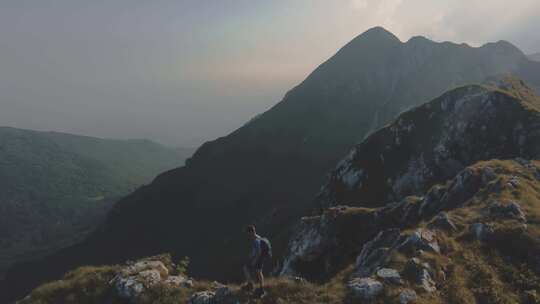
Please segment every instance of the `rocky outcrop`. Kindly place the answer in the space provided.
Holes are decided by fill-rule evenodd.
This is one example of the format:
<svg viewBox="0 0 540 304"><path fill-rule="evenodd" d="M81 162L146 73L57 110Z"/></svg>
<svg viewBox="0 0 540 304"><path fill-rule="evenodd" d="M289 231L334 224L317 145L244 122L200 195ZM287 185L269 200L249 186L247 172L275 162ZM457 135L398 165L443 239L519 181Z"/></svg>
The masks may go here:
<svg viewBox="0 0 540 304"><path fill-rule="evenodd" d="M519 204L515 202L510 202L506 204L503 204L499 202L495 202L495 203L488 207L488 214L495 217L504 218L512 218L517 219L523 222L526 222L526 217ZM515 180L515 177L510 180ZM515 186L510 183L513 187Z"/></svg>
<svg viewBox="0 0 540 304"><path fill-rule="evenodd" d="M394 269L390 268L381 268L376 272L376 276L382 280L387 283L394 284L398 285L402 283L402 280L400 275L398 271Z"/></svg>
<svg viewBox="0 0 540 304"><path fill-rule="evenodd" d="M348 283L348 287L353 297L363 300L372 300L382 293L384 287L382 283L376 280L369 278L357 278L352 280Z"/></svg>
<svg viewBox="0 0 540 304"><path fill-rule="evenodd" d="M114 287L118 296L128 300L131 302L136 303L142 294L149 289L153 288L157 285L161 285L173 287L189 287L193 285L193 281L181 275L170 275L168 269L162 261L150 259L147 259L131 263L119 270L113 280L110 282Z"/></svg>
<svg viewBox="0 0 540 304"><path fill-rule="evenodd" d="M393 201L398 201L409 195L420 195L437 183L441 183L455 175L466 167L478 161L496 158L511 158L518 157L529 159L540 156L540 118L538 114L539 100L531 90L518 80L510 78L497 82L498 87L476 85L457 88L432 101L400 115L394 122L371 135L354 149L342 160L331 174L327 183L319 194L318 204L325 206L338 204L368 206L380 206ZM507 181L512 185L518 183L517 178ZM485 178L490 179L490 173L486 172Z"/></svg>

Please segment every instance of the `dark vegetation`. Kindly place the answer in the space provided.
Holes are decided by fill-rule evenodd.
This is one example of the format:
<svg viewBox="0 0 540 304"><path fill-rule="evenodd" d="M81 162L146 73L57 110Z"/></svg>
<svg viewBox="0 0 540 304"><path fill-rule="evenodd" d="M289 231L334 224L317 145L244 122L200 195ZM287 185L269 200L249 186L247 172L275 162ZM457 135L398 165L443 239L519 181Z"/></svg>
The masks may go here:
<svg viewBox="0 0 540 304"><path fill-rule="evenodd" d="M2 127L0 133L0 279L7 267L13 263L36 258L81 240L101 222L114 202L143 184L148 183L160 172L180 166L189 155L189 150L180 151L143 140L112 140L50 132L42 132Z"/></svg>

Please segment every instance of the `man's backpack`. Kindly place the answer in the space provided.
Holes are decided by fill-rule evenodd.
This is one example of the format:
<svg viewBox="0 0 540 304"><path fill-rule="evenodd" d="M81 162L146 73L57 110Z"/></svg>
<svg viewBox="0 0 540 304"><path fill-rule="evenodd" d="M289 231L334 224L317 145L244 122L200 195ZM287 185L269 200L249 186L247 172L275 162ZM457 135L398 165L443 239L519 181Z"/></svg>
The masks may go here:
<svg viewBox="0 0 540 304"><path fill-rule="evenodd" d="M262 238L261 236L260 240L261 252L261 256L263 256L271 258L272 256L272 249L270 241L266 238Z"/></svg>

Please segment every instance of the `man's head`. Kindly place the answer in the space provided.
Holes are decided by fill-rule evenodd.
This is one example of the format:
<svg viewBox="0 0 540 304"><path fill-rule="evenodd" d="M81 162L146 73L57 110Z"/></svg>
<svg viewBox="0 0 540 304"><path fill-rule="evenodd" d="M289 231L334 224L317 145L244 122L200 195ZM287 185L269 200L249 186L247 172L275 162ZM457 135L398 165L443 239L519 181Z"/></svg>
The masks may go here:
<svg viewBox="0 0 540 304"><path fill-rule="evenodd" d="M245 230L245 231L248 235L251 238L255 238L256 234L256 229L254 225L248 225Z"/></svg>

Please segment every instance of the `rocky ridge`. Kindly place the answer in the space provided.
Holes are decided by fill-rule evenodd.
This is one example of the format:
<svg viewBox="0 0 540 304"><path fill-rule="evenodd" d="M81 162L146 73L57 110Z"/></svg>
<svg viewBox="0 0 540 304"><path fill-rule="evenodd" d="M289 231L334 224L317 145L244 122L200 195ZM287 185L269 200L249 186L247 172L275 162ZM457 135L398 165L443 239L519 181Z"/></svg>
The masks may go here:
<svg viewBox="0 0 540 304"><path fill-rule="evenodd" d="M436 183L444 182L466 167L480 160L520 157L530 159L540 156L540 120L538 112L540 101L533 91L521 81L511 77L506 77L496 82L490 81L488 85L470 85L451 90L434 100L400 115L394 122L374 133L350 152L347 157L340 162L319 194L319 205L326 206L341 204L367 206L375 206L402 199L407 196L423 193Z"/></svg>

